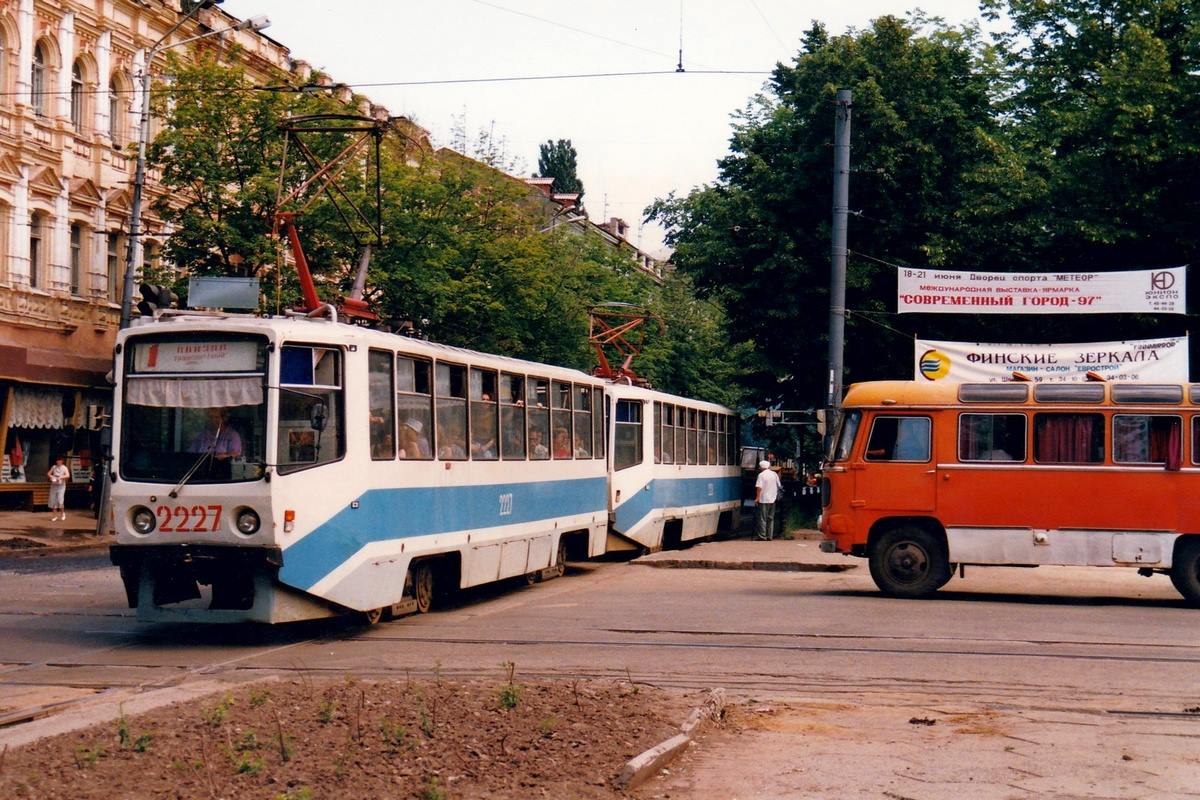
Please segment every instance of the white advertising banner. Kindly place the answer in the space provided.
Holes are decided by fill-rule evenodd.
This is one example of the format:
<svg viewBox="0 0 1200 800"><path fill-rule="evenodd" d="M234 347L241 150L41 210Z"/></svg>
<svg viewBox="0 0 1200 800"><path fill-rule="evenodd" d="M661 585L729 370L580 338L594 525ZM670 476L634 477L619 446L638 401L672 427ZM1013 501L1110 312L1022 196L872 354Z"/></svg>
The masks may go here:
<svg viewBox="0 0 1200 800"><path fill-rule="evenodd" d="M949 271L926 269L898 268L897 313L1039 314L1116 313L1186 313L1185 286L1186 266L1166 269L1091 273L1008 273Z"/></svg>
<svg viewBox="0 0 1200 800"><path fill-rule="evenodd" d="M1112 381L1140 381L1166 383L1187 382L1189 377L1188 337L1178 337L1130 341L1069 344L1004 344L955 342L915 339L914 380L969 382L1001 382L1011 380L1013 371L1021 372L1034 382L1082 382L1090 370Z"/></svg>

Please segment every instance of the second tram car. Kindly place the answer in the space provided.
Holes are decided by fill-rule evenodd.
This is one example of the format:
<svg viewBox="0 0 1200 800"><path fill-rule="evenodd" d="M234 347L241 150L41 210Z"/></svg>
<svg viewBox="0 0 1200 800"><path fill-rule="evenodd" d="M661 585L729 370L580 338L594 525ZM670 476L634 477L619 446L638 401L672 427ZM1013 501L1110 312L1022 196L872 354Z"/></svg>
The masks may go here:
<svg viewBox="0 0 1200 800"><path fill-rule="evenodd" d="M142 322L118 335L112 480L113 562L119 566L129 603L144 620L278 623L358 611L369 619L429 609L438 591L474 586L508 578L560 574L566 559L597 557L610 549L652 549L714 534L720 525L735 525L738 508L737 424L729 409L604 380L575 370L496 356L308 317L269 318L181 313Z"/></svg>

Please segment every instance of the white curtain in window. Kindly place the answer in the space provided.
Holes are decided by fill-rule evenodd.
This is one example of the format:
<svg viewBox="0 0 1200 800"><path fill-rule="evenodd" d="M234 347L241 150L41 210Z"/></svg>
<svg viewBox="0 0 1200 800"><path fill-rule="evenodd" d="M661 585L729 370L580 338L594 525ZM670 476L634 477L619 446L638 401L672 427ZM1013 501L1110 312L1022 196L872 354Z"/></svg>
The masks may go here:
<svg viewBox="0 0 1200 800"><path fill-rule="evenodd" d="M14 427L35 429L40 428L59 429L64 427L64 419L62 409L62 395L60 391L28 387L14 387L13 407L10 417L10 426Z"/></svg>
<svg viewBox="0 0 1200 800"><path fill-rule="evenodd" d="M127 385L125 398L130 404L157 407L196 408L226 407L248 405L260 405L263 401L263 388L262 379L257 377L209 379L140 378L130 380Z"/></svg>

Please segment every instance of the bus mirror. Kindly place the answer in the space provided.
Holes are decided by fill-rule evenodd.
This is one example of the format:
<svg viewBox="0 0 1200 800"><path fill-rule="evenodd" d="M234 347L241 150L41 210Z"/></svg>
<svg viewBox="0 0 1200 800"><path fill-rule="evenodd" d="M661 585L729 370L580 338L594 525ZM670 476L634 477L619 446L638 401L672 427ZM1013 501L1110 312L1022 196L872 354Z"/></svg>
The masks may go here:
<svg viewBox="0 0 1200 800"><path fill-rule="evenodd" d="M327 423L327 412L325 404L320 401L316 401L313 405L310 411L310 425L313 430L320 432L325 430Z"/></svg>
<svg viewBox="0 0 1200 800"><path fill-rule="evenodd" d="M826 433L826 411L823 409L818 409L815 411L816 423L816 428L819 435L823 437Z"/></svg>

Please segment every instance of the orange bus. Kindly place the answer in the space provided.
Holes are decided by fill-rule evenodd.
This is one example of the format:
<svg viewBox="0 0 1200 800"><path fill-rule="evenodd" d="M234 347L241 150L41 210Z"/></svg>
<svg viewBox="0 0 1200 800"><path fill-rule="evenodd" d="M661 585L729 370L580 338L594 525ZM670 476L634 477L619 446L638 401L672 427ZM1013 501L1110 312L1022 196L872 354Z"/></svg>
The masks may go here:
<svg viewBox="0 0 1200 800"><path fill-rule="evenodd" d="M1188 602L1200 606L1200 384L1088 383L927 383L892 381L851 385L822 477L821 549L867 558L874 582L888 596L919 597L931 595L965 565L1134 567L1142 575L1166 574Z"/></svg>

